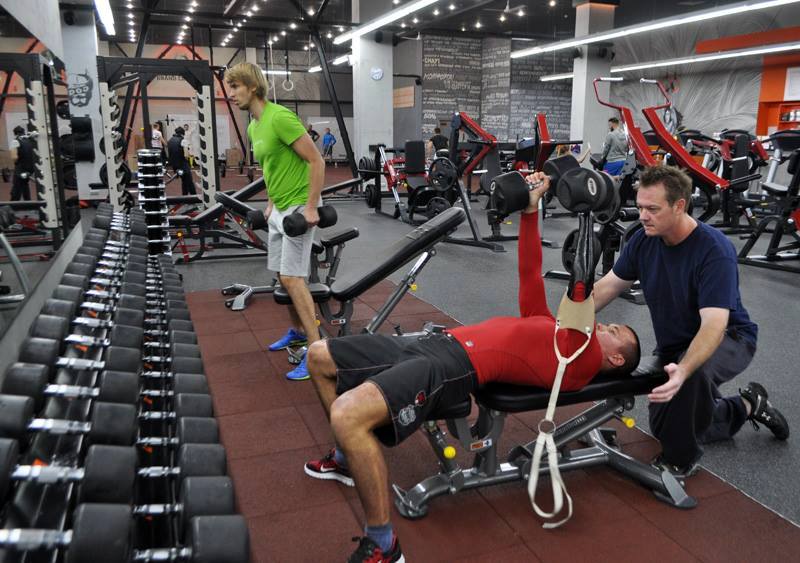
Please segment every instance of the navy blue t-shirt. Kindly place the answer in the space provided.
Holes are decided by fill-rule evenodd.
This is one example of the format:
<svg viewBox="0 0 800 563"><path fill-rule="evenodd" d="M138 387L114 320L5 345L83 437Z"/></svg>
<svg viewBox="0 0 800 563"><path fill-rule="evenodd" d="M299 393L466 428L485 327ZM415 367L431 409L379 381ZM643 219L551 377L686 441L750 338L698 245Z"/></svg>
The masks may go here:
<svg viewBox="0 0 800 563"><path fill-rule="evenodd" d="M613 268L614 273L623 280L640 280L645 299L650 310L659 352L668 355L678 354L687 348L699 329L701 320L699 310L708 307L730 309L728 329L734 328L739 336L755 344L758 330L741 303L736 253L733 244L718 230L699 221L697 226L685 240L674 246L667 246L660 237L647 237L642 229L638 230L625 246Z"/></svg>

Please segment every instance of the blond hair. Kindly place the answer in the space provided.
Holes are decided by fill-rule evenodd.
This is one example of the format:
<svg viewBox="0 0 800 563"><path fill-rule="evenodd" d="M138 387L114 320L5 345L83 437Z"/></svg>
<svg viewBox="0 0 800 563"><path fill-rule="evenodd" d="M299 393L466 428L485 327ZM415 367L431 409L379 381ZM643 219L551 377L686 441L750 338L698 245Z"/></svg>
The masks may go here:
<svg viewBox="0 0 800 563"><path fill-rule="evenodd" d="M247 62L241 62L226 71L225 76L225 80L229 83L234 81L243 84L249 88L255 88L255 96L262 100L266 99L267 93L269 88L267 80L263 72L257 65Z"/></svg>

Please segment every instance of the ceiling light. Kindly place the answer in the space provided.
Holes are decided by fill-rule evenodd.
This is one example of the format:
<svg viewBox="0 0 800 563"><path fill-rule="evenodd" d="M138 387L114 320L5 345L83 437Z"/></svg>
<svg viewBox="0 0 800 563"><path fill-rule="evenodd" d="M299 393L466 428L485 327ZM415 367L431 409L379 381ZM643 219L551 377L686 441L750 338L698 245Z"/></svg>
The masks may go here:
<svg viewBox="0 0 800 563"><path fill-rule="evenodd" d="M454 11L456 9L456 5L452 3L448 7L450 11Z"/></svg>
<svg viewBox="0 0 800 563"><path fill-rule="evenodd" d="M129 2L126 6L128 9L133 9L134 7L134 5L133 4Z"/></svg>
<svg viewBox="0 0 800 563"><path fill-rule="evenodd" d="M192 21L192 20L191 16L185 16L184 19L184 21L188 22Z"/></svg>
<svg viewBox="0 0 800 563"><path fill-rule="evenodd" d="M437 2L439 0L416 0L397 8L364 24L357 27L349 32L339 36L334 39L334 44L340 44L378 29L393 22L401 19L417 11L427 7Z"/></svg>
<svg viewBox="0 0 800 563"><path fill-rule="evenodd" d="M309 8L307 11L307 12L309 16L313 16L315 12L313 8Z"/></svg>
<svg viewBox="0 0 800 563"><path fill-rule="evenodd" d="M199 5L200 4L196 1L192 1L191 4L192 7L197 8Z"/></svg>
<svg viewBox="0 0 800 563"><path fill-rule="evenodd" d="M182 44L182 40L179 39L175 42L178 44Z"/></svg>
<svg viewBox="0 0 800 563"><path fill-rule="evenodd" d="M127 16L129 19L133 19L134 17L133 13L128 13Z"/></svg>
<svg viewBox="0 0 800 563"><path fill-rule="evenodd" d="M316 45L312 42L309 42L309 46L312 48L316 47L314 46Z"/></svg>
<svg viewBox="0 0 800 563"><path fill-rule="evenodd" d="M282 36L286 36L287 32L284 30L282 30L281 33Z"/></svg>
<svg viewBox="0 0 800 563"><path fill-rule="evenodd" d="M329 31L328 33L327 31L326 37L329 39L333 37L333 34Z"/></svg>
<svg viewBox="0 0 800 563"><path fill-rule="evenodd" d="M185 30L188 29L189 26L186 24L184 24L180 27Z"/></svg>
<svg viewBox="0 0 800 563"><path fill-rule="evenodd" d="M406 28L406 24L405 22L401 22L401 28L404 28L402 29Z"/></svg>
<svg viewBox="0 0 800 563"><path fill-rule="evenodd" d="M548 3L550 7L555 7L556 5L556 0L549 0L549 3Z"/></svg>
<svg viewBox="0 0 800 563"><path fill-rule="evenodd" d="M255 12L259 10L259 8L257 4L253 4L253 6L251 8L252 11Z"/></svg>
<svg viewBox="0 0 800 563"><path fill-rule="evenodd" d="M247 22L247 18L243 18L242 21L242 23L246 23Z"/></svg>
<svg viewBox="0 0 800 563"><path fill-rule="evenodd" d="M499 21L503 22L507 21L506 20L505 14L501 14L499 18Z"/></svg>
<svg viewBox="0 0 800 563"><path fill-rule="evenodd" d="M418 24L419 21L417 17L415 17L412 19L412 23L417 24Z"/></svg>
<svg viewBox="0 0 800 563"><path fill-rule="evenodd" d="M129 20L128 24L132 27L136 25L136 22L132 20Z"/></svg>
<svg viewBox="0 0 800 563"><path fill-rule="evenodd" d="M251 17L253 15L252 11L247 10L246 15L247 17Z"/></svg>
<svg viewBox="0 0 800 563"><path fill-rule="evenodd" d="M273 36L272 40L274 41L272 42L276 42L278 41L278 37L277 36Z"/></svg>
<svg viewBox="0 0 800 563"><path fill-rule="evenodd" d="M290 22L290 29L296 29L297 26L296 25L293 21L291 24Z"/></svg>
<svg viewBox="0 0 800 563"><path fill-rule="evenodd" d="M482 25L481 22L478 20L477 22L476 20L475 27L479 29L483 26Z"/></svg>
<svg viewBox="0 0 800 563"><path fill-rule="evenodd" d="M349 57L349 54L346 54L336 58L332 61L332 65L337 66L343 64L343 63L348 61Z"/></svg>
<svg viewBox="0 0 800 563"><path fill-rule="evenodd" d="M337 26L337 30L340 32L343 32L344 31L344 27L342 26Z"/></svg>
<svg viewBox="0 0 800 563"><path fill-rule="evenodd" d="M517 58L568 49L591 43L611 41L618 38L712 19L732 15L796 3L800 0L765 0L757 1L749 0L726 6L695 11L682 15L665 18L646 23L628 26L609 31L534 47L512 52L510 58Z"/></svg>
<svg viewBox="0 0 800 563"><path fill-rule="evenodd" d="M542 82L556 81L558 80L573 79L575 73L571 72L566 73L556 74L541 76L539 80Z"/></svg>
<svg viewBox="0 0 800 563"><path fill-rule="evenodd" d="M262 73L269 75L278 75L287 76L291 74L291 71L283 70L263 70L262 68Z"/></svg>
<svg viewBox="0 0 800 563"><path fill-rule="evenodd" d="M438 16L440 13L439 9L437 8L438 9L434 9L433 14L434 16Z"/></svg>
<svg viewBox="0 0 800 563"><path fill-rule="evenodd" d="M309 47L306 45L303 47L304 51L308 51Z"/></svg>
<svg viewBox="0 0 800 563"><path fill-rule="evenodd" d="M192 13L194 13L194 9L193 7L189 7L187 10L187 12Z"/></svg>
<svg viewBox="0 0 800 563"><path fill-rule="evenodd" d="M518 18L519 17L523 17L525 14L524 9L522 8L520 8L517 13Z"/></svg>
<svg viewBox="0 0 800 563"><path fill-rule="evenodd" d="M800 42L772 45L711 53L680 58L618 66L610 68L612 73L618 73L660 67L690 64L726 59L768 54L773 53L800 50Z"/></svg>
<svg viewBox="0 0 800 563"><path fill-rule="evenodd" d="M393 4L398 5L400 2L400 0L393 0Z"/></svg>
<svg viewBox="0 0 800 563"><path fill-rule="evenodd" d="M317 65L309 68L308 71L310 73L320 72L322 70L321 67L322 66Z"/></svg>
<svg viewBox="0 0 800 563"><path fill-rule="evenodd" d="M463 32L467 31L466 30L466 25L465 27L462 23L461 30Z"/></svg>

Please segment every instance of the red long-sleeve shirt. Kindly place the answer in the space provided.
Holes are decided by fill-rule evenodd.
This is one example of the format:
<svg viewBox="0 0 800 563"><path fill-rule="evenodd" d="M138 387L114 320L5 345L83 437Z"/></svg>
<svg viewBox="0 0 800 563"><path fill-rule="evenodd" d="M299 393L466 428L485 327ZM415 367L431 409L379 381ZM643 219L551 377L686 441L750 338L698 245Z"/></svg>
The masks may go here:
<svg viewBox="0 0 800 563"><path fill-rule="evenodd" d="M481 385L494 381L548 388L552 387L558 365L553 343L555 320L547 305L541 272L542 262L542 250L537 213L522 214L518 248L520 317L494 317L478 324L448 330L467 352ZM561 389L576 390L581 388L599 372L602 361L602 353L594 331L590 343L580 356L567 366ZM583 344L585 336L571 329L563 329L558 334L559 351L567 358Z"/></svg>

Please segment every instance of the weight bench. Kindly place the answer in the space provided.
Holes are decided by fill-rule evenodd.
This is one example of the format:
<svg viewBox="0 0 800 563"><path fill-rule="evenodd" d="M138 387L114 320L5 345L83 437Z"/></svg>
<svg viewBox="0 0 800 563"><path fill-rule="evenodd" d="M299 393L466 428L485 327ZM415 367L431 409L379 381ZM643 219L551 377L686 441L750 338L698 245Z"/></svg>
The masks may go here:
<svg viewBox="0 0 800 563"><path fill-rule="evenodd" d="M450 208L414 229L383 252L385 258L366 271L352 272L328 285L321 283L309 283L309 289L313 299L318 305L323 317L332 325L338 327L337 336L351 334L350 323L353 311L353 301L358 297L410 261L419 256L412 267L366 327L363 332L374 334L414 282L418 274L424 266L435 254L434 246L445 239L449 234L455 231L465 218L465 212L459 208ZM286 305L291 304L291 299L285 288L277 287L273 293L273 298L277 303ZM334 312L331 301L339 302L338 311Z"/></svg>
<svg viewBox="0 0 800 563"><path fill-rule="evenodd" d="M414 519L424 517L433 498L446 494L455 494L460 491L516 481L527 481L535 440L515 447L509 453L504 463L499 461L497 448L507 414L546 409L551 393L550 389L494 383L481 388L473 394L479 411L477 421L471 426L467 420L472 404L468 400L435 413L421 428L432 447L440 465L440 472L423 480L407 491L393 484L396 508L405 518ZM559 467L562 472L599 465L608 465L651 489L657 498L676 507L686 509L696 507L696 500L687 495L681 483L670 473L634 459L621 451L616 442L616 431L601 425L633 408L635 395L644 395L667 380L662 361L658 357L645 358L631 375L623 377L600 374L581 390L559 393L558 406L594 401L593 405L569 420L558 425L554 437L559 453ZM444 419L451 435L460 442L464 450L474 454L472 467L462 469L455 460L455 450L446 443L445 434L437 423ZM566 445L579 440L585 447L568 450ZM547 463L543 463L539 472L543 475L549 472Z"/></svg>
<svg viewBox="0 0 800 563"><path fill-rule="evenodd" d="M183 256L177 259L175 263L186 263L202 259L224 259L248 257L265 254L267 249L265 243L258 237L251 235L246 239L227 231L224 226L219 224L227 210L221 203L214 203L202 211L192 216L186 215L173 215L168 217L170 228L184 229L186 235L178 237L176 246L181 245ZM264 179L260 178L229 195L234 201L244 202L265 190ZM214 256L204 256L205 250L212 249L253 249L261 251L257 254L251 252L247 253L233 253ZM199 239L199 247L196 253L190 256L183 240L186 236ZM219 239L224 239L233 242L219 242ZM206 242L210 237L212 244Z"/></svg>

